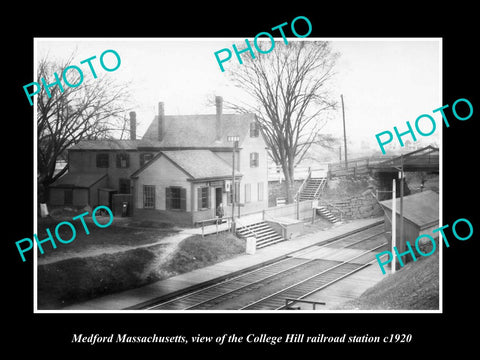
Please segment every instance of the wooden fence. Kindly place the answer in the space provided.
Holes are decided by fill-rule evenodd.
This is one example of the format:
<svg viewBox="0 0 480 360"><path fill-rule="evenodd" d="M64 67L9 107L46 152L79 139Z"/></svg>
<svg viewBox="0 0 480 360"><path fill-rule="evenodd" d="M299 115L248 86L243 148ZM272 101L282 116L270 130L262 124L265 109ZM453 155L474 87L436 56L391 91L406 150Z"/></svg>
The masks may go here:
<svg viewBox="0 0 480 360"><path fill-rule="evenodd" d="M354 159L347 161L347 165L343 160L342 162L332 163L328 164L328 171L329 177L334 176L350 176L363 175L369 173L370 169L370 166L381 162L393 158L393 156L383 156L379 157L363 157Z"/></svg>
<svg viewBox="0 0 480 360"><path fill-rule="evenodd" d="M281 218L302 219L308 219L312 217L312 200L300 201L302 202L288 204L280 206L266 208L263 212L263 218L267 217L270 218Z"/></svg>
<svg viewBox="0 0 480 360"><path fill-rule="evenodd" d="M306 179L310 171L312 172L312 177L327 177L329 169L329 164L325 163L326 164L320 164L313 167L301 166L303 167L295 167L294 172L294 180L302 180ZM268 181L277 181L281 182L286 181L281 166L270 165L268 168Z"/></svg>

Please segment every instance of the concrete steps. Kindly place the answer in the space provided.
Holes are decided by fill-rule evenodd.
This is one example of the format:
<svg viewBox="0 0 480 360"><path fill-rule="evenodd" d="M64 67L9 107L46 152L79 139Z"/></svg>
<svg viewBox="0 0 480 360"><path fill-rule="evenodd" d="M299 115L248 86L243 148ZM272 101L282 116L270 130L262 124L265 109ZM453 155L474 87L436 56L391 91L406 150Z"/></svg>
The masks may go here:
<svg viewBox="0 0 480 360"><path fill-rule="evenodd" d="M321 206L317 208L317 213L318 213L323 217L329 221L335 224L335 223L339 223L342 221L339 219L330 212L326 207L322 206Z"/></svg>
<svg viewBox="0 0 480 360"><path fill-rule="evenodd" d="M284 241L284 239L267 224L269 223L262 221L253 224L247 225L241 227L237 227L236 232L238 236L242 238L253 237L255 233L257 249L265 247L279 242Z"/></svg>

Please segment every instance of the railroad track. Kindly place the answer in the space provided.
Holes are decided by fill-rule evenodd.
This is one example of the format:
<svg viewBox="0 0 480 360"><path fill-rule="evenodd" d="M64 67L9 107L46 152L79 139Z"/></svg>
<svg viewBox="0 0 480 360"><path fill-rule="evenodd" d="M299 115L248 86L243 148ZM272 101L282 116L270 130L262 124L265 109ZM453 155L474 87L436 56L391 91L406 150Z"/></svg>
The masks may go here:
<svg viewBox="0 0 480 360"><path fill-rule="evenodd" d="M370 265L376 259L371 259L373 251L383 248L387 244L384 243L374 248L365 251L361 254L333 266L319 273L307 278L284 289L240 308L240 310L280 310L285 308L285 299L293 299L300 300L316 292L321 290L334 283ZM360 263L365 257L369 260L365 264ZM351 262L355 260L360 262L358 263Z"/></svg>
<svg viewBox="0 0 480 360"><path fill-rule="evenodd" d="M345 277L369 265L376 251L386 245L383 235L383 223L340 238L325 244L313 246L291 254L286 258L263 267L166 301L149 306L143 309L152 310L201 310L216 309L228 306L228 309L254 310L281 309L285 304L285 298L291 298L300 299ZM355 249L355 256L339 261L310 258L317 251L330 249ZM259 299L254 296L263 286L269 286L272 290L268 295ZM245 303L239 305L235 303L240 297L244 297Z"/></svg>

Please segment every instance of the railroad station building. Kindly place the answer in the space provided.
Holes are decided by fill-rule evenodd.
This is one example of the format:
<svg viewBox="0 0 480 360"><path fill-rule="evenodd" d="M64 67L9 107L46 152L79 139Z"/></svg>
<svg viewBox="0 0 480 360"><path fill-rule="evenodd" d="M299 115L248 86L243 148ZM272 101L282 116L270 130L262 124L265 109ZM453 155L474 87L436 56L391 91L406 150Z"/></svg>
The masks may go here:
<svg viewBox="0 0 480 360"><path fill-rule="evenodd" d="M130 113L130 140L83 140L67 150L69 172L50 186L49 204L76 207L106 205L112 208L116 216L123 203L128 202L128 214L192 225L197 221L215 218L218 206L223 203L226 217L231 214L232 190L235 185L235 202L240 206L236 210L246 213L263 210L268 206L267 147L254 114L223 114L223 99L216 96L216 113L209 115L165 115L164 104L160 102L157 113L141 140L136 138L136 116L134 112ZM233 185L233 171L232 166L234 143L230 141L232 136L238 140L235 152L235 184Z"/></svg>

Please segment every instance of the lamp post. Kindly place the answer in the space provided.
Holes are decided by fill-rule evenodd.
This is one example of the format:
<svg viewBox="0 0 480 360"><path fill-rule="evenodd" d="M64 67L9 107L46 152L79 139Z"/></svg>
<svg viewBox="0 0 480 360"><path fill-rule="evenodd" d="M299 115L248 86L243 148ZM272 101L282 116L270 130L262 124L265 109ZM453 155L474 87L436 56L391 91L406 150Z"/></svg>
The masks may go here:
<svg viewBox="0 0 480 360"><path fill-rule="evenodd" d="M232 233L234 233L236 229L235 220L234 218L235 202L235 154L238 147L239 136L227 136L227 141L233 143L232 150L232 184L231 188L232 204Z"/></svg>

